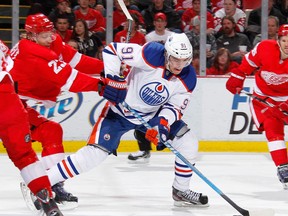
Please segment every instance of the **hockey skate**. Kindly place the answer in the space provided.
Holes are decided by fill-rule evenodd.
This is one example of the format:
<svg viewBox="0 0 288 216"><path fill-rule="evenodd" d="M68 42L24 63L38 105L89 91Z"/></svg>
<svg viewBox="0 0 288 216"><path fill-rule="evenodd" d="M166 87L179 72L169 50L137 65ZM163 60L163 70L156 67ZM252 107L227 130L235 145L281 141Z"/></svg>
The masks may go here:
<svg viewBox="0 0 288 216"><path fill-rule="evenodd" d="M41 215L41 212L43 212L42 206L40 201L30 190L23 181L20 184L21 191L25 202L27 206L30 210L36 214ZM56 198L54 199L58 205L61 211L66 210L72 210L78 207L78 199L76 196L77 201L64 201L58 202L57 203ZM54 195L56 196L56 194L53 190ZM75 200L75 198L73 199ZM72 194L71 195L72 197Z"/></svg>
<svg viewBox="0 0 288 216"><path fill-rule="evenodd" d="M137 151L139 152L132 153L128 155L129 164L130 163L148 163L149 161L150 155L151 157L150 151Z"/></svg>
<svg viewBox="0 0 288 216"><path fill-rule="evenodd" d="M288 164L283 164L277 167L277 173L279 180L282 184L284 189L287 190L288 190Z"/></svg>
<svg viewBox="0 0 288 216"><path fill-rule="evenodd" d="M59 209L54 199L51 199L49 196L49 191L48 193L47 189L42 189L42 190L38 192L36 196L38 201L40 201L41 209L47 216L63 216L63 215Z"/></svg>
<svg viewBox="0 0 288 216"><path fill-rule="evenodd" d="M176 188L172 187L172 196L174 200L174 206L181 207L207 207L209 206L208 202L208 198L206 195L202 195L202 193L198 193L193 191L189 189L184 191L177 190Z"/></svg>
<svg viewBox="0 0 288 216"><path fill-rule="evenodd" d="M65 190L63 186L65 185L63 184L65 183L61 182L59 183L58 183L53 186L52 187L52 191L55 193L56 197L55 195L55 200L57 203L70 202L78 202L78 197L74 196L70 193L69 193Z"/></svg>

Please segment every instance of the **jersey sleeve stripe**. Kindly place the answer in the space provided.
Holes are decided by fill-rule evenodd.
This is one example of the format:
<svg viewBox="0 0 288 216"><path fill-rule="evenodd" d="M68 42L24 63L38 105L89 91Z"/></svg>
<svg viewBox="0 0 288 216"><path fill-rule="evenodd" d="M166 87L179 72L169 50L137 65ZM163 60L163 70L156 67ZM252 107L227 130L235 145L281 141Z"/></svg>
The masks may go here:
<svg viewBox="0 0 288 216"><path fill-rule="evenodd" d="M74 81L75 80L78 73L78 71L72 68L71 74L70 75L65 84L65 86L64 84L61 88L62 91L66 91L70 89Z"/></svg>
<svg viewBox="0 0 288 216"><path fill-rule="evenodd" d="M80 61L81 60L82 54L81 54L77 52L75 54L69 63L72 68L75 68Z"/></svg>

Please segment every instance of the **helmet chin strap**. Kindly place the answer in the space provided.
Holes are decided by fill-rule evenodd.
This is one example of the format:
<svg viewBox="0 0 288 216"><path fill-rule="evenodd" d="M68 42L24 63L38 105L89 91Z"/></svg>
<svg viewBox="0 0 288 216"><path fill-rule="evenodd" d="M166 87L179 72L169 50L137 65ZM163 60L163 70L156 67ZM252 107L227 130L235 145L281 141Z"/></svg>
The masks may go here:
<svg viewBox="0 0 288 216"><path fill-rule="evenodd" d="M171 71L170 68L169 59L170 55L168 55L168 54L165 50L165 55L164 53L165 57L165 64L166 70L167 68L170 72Z"/></svg>
<svg viewBox="0 0 288 216"><path fill-rule="evenodd" d="M279 41L277 41L278 47L279 45L281 56L282 61L283 60L288 58L288 54L285 53L281 47L279 43Z"/></svg>

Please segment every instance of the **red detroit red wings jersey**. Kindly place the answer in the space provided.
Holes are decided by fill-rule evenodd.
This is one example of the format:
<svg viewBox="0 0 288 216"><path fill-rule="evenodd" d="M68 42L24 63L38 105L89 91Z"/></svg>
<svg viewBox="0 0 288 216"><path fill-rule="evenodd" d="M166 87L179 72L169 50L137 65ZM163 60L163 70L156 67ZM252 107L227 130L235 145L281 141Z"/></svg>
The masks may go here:
<svg viewBox="0 0 288 216"><path fill-rule="evenodd" d="M51 46L51 49L37 44L25 39L21 40L11 51L11 56L14 61L14 64L10 72L13 79L17 84L19 97L23 99L35 99L44 103L44 105L49 106L54 105L55 101L61 90L68 90L72 92L91 91L97 91L98 79L78 71L79 68L88 71L88 67L95 73L99 74L103 67L103 61L85 57L63 43L59 35ZM83 66L90 62L94 65L92 66Z"/></svg>
<svg viewBox="0 0 288 216"><path fill-rule="evenodd" d="M242 64L239 69L245 73L245 74L250 75L257 69L255 73L255 77L256 85L255 89L257 93L262 93L266 95L273 96L288 96L288 59L281 60L281 55L279 46L276 41L272 40L266 40L261 42L243 58Z"/></svg>

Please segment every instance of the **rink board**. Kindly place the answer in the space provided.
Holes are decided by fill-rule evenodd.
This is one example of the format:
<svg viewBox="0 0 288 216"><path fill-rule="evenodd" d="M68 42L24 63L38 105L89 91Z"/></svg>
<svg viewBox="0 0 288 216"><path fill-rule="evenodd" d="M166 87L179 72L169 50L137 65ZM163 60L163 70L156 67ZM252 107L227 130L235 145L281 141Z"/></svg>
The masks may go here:
<svg viewBox="0 0 288 216"><path fill-rule="evenodd" d="M249 108L249 102L250 98L246 95L234 95L227 91L225 86L228 77L221 76L215 77L200 77L198 78L196 87L192 94L191 100L184 114L183 119L195 134L200 142L200 151L221 152L225 152L229 151L236 152L266 152L267 150L265 135L258 132L252 120ZM47 108L40 104L28 100L28 104L44 116L61 124L64 134L64 141L65 151L69 152L73 152L84 146L89 136L91 130L107 101L94 92L75 93L63 92L57 99L55 107ZM128 152L138 150L133 134L133 130L123 135L121 143L118 150L120 152ZM254 80L253 77L249 77L245 80L244 89L252 93L252 88ZM34 144L37 151L41 150L40 144ZM6 151L1 147L0 152ZM285 131L287 134L287 127Z"/></svg>

